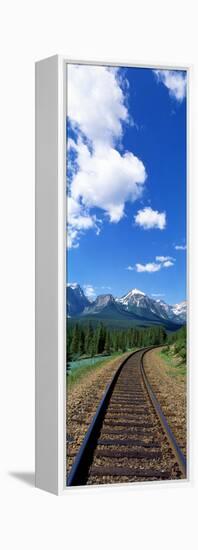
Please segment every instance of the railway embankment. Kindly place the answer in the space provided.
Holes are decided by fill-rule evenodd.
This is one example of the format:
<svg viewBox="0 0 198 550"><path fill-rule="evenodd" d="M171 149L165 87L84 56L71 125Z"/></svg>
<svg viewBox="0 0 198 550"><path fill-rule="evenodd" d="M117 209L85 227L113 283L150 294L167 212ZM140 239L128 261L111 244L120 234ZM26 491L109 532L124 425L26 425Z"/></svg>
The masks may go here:
<svg viewBox="0 0 198 550"><path fill-rule="evenodd" d="M150 350L144 357L144 368L150 382L163 411L184 455L186 455L186 441L187 419L187 398L186 369L185 365L181 363L181 358L175 357L170 358L169 356L162 352L163 348Z"/></svg>

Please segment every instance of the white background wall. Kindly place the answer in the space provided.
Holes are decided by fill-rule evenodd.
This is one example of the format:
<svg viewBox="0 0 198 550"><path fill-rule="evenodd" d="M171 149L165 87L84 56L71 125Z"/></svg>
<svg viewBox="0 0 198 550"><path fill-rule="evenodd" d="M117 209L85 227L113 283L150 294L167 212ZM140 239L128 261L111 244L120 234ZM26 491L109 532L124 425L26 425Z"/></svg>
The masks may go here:
<svg viewBox="0 0 198 550"><path fill-rule="evenodd" d="M198 86L197 31L196 2L147 0L114 2L87 0L78 1L22 0L5 0L1 11L0 24L1 56L0 73L1 77L0 126L1 135L0 188L1 192L0 207L0 258L1 262L0 307L1 318L0 337L1 369L0 392L0 448L1 476L0 499L2 507L0 537L3 550L18 548L26 550L45 548L65 548L67 541L72 549L83 548L96 550L101 548L163 550L168 548L195 549L197 536L197 483L196 464L197 460L196 401L197 382L196 341L196 316L197 304L196 283L198 276L196 261L196 207L198 174L196 155L197 142ZM193 352L192 371L192 396L191 403L193 431L191 455L194 461L193 482L187 486L156 486L93 490L83 490L58 498L35 489L31 484L34 468L34 61L58 53L75 58L167 64L193 64L193 97L193 130L194 142L191 149L194 153L191 189L190 218L194 233L194 256L192 260L192 276L194 287L191 332L191 348ZM28 484L20 479L20 472L26 472Z"/></svg>

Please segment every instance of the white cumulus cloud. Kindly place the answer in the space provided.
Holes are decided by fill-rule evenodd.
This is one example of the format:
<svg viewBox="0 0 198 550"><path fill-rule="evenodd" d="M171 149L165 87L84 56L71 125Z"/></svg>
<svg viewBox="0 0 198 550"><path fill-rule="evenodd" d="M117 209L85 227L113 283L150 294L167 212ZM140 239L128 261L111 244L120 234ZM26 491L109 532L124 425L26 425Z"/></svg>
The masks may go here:
<svg viewBox="0 0 198 550"><path fill-rule="evenodd" d="M69 189L69 196L75 203L76 215L73 211L68 211L69 232L76 232L73 242L75 247L83 230L94 228L99 232L101 226L91 212L93 208L100 208L108 218L110 222L118 223L124 216L125 205L126 201L134 201L142 195L147 175L145 167L142 161L130 151L125 150L121 153L115 145L122 142L123 124L133 124L125 103L126 95L123 89L128 87L128 82L123 78L118 70L114 68L80 65L68 65L68 117L74 132L74 137L68 140L68 162L70 174Z"/></svg>
<svg viewBox="0 0 198 550"><path fill-rule="evenodd" d="M174 258L169 256L156 256L156 261L163 262L161 263L168 261L174 261Z"/></svg>
<svg viewBox="0 0 198 550"><path fill-rule="evenodd" d="M67 236L67 247L70 248L78 248L79 246L79 232L77 230L73 229L71 225L69 227L68 225Z"/></svg>
<svg viewBox="0 0 198 550"><path fill-rule="evenodd" d="M163 267L167 267L166 268L170 267L174 265L174 262L169 260L168 260L163 263Z"/></svg>
<svg viewBox="0 0 198 550"><path fill-rule="evenodd" d="M146 207L143 209L138 211L134 218L135 219L135 223L141 227L146 230L156 228L161 230L165 229L166 225L166 213L164 212L159 212L154 210L150 207Z"/></svg>
<svg viewBox="0 0 198 550"><path fill-rule="evenodd" d="M159 271L161 268L161 264L159 264L154 262L150 262L146 264L144 264L136 263L136 271L139 272L148 272L150 273Z"/></svg>
<svg viewBox="0 0 198 550"><path fill-rule="evenodd" d="M125 99L117 69L99 66L68 64L68 114L71 122L74 128L78 127L88 139L96 145L98 142L112 145L115 139L122 137L122 122L129 122L129 116L127 108L125 105Z"/></svg>
<svg viewBox="0 0 198 550"><path fill-rule="evenodd" d="M79 245L79 239L82 232L91 228L95 229L98 235L100 231L100 220L97 219L96 216L91 216L89 212L78 202L74 198L69 196L67 202L67 209L69 222L67 234L67 242L68 248L77 248Z"/></svg>
<svg viewBox="0 0 198 550"><path fill-rule="evenodd" d="M83 285L84 292L86 296L90 301L94 301L96 297L96 291L94 287L90 284L87 284Z"/></svg>
<svg viewBox="0 0 198 550"><path fill-rule="evenodd" d="M186 250L186 245L175 245L174 249L175 247L175 250Z"/></svg>
<svg viewBox="0 0 198 550"><path fill-rule="evenodd" d="M71 191L73 198L77 201L81 200L85 208L99 207L107 213L111 222L117 222L123 217L125 204L126 200L134 201L141 196L146 175L145 169L143 164L132 152L127 152L122 155L115 149L109 146L97 148L93 153L90 152L88 146L80 140L74 147L77 152L77 160L79 168L78 172L74 174L71 186Z"/></svg>
<svg viewBox="0 0 198 550"><path fill-rule="evenodd" d="M135 267L128 265L127 269L131 271L135 269L138 273L145 272L152 273L157 272L164 268L168 268L174 266L174 258L173 258L169 256L155 256L155 261L146 263L147 264L137 263L136 262Z"/></svg>
<svg viewBox="0 0 198 550"><path fill-rule="evenodd" d="M163 83L166 88L168 89L169 93L169 95L181 103L185 97L186 95L187 76L185 71L173 70L154 70L154 72L157 78L158 82L159 82Z"/></svg>

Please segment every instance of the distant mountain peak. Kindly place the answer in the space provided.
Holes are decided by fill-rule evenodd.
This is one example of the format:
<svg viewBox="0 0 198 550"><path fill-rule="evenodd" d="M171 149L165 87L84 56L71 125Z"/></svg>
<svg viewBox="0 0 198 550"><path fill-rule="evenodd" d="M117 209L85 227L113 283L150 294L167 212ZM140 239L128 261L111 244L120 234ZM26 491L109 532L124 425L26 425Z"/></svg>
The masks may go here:
<svg viewBox="0 0 198 550"><path fill-rule="evenodd" d="M74 289L80 288L80 285L77 283L67 283L67 287Z"/></svg>
<svg viewBox="0 0 198 550"><path fill-rule="evenodd" d="M98 295L95 301L100 300L105 300L110 301L108 300L114 301L114 299L113 295L109 293L110 294L102 294Z"/></svg>
<svg viewBox="0 0 198 550"><path fill-rule="evenodd" d="M135 288L127 292L127 294L126 294L120 298L118 298L115 300L121 303L128 303L129 300L134 297L139 296L137 297L146 296L146 294L140 290Z"/></svg>
<svg viewBox="0 0 198 550"><path fill-rule="evenodd" d="M128 293L132 295L136 295L136 294L145 296L146 294L140 290L135 288L136 289L133 289Z"/></svg>
<svg viewBox="0 0 198 550"><path fill-rule="evenodd" d="M187 303L187 302L188 301L184 300L181 302L176 304L175 303L173 307L185 307Z"/></svg>
<svg viewBox="0 0 198 550"><path fill-rule="evenodd" d="M111 293L105 294L101 294L92 302L85 296L84 292L78 283L69 283L67 286L67 311L69 317L84 316L94 315L95 316L103 315L116 318L120 316L127 316L127 320L131 316L136 319L145 319L151 322L163 322L165 323L170 322L177 324L183 324L186 320L186 312L187 306L185 301L174 305L169 305L161 299L155 299L147 295L142 291L136 288L132 289L126 294L120 298L115 298Z"/></svg>
<svg viewBox="0 0 198 550"><path fill-rule="evenodd" d="M185 322L186 308L186 303L177 304L174 306L168 305L164 300L158 299L156 300L150 297L140 290L135 288L131 290L121 298L117 298L116 302L122 306L125 310L129 312L133 312L139 315L144 315L153 317L154 316L164 320L170 320L177 323L181 323Z"/></svg>
<svg viewBox="0 0 198 550"><path fill-rule="evenodd" d="M123 298L132 296L139 295L146 296L146 294L142 291L138 289L134 288L127 292L127 294L125 294L122 298L118 299L121 300Z"/></svg>
<svg viewBox="0 0 198 550"><path fill-rule="evenodd" d="M90 313L95 314L99 313L101 311L110 306L110 307L115 305L115 300L112 294L100 294L102 295L98 295L94 302L93 302L86 307L83 313L83 315L86 315Z"/></svg>
<svg viewBox="0 0 198 550"><path fill-rule="evenodd" d="M82 313L85 307L87 307L90 303L88 299L85 295L84 292L81 287L78 283L71 283L67 284L67 313L69 317L78 315Z"/></svg>

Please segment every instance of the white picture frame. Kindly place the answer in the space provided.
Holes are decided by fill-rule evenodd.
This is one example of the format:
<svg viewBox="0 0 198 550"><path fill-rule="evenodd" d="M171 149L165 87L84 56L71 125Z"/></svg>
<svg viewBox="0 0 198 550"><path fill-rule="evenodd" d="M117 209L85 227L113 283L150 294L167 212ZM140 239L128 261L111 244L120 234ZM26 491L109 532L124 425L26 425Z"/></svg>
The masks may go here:
<svg viewBox="0 0 198 550"><path fill-rule="evenodd" d="M66 365L66 211L65 189L66 183L66 64L75 62L57 55L36 63L36 220L36 302L35 306L36 318L36 398L35 405L36 427L35 453L36 475L36 487L59 495L66 492L66 386L65 381ZM188 372L188 459L189 457L189 446L190 428L189 424L190 376ZM131 63L131 66L159 68L159 64L147 64ZM177 68L188 71L188 91L190 79L190 66L181 67ZM108 65L130 66L129 62L125 64L117 62ZM188 111L188 142L190 120ZM190 471L188 466L187 482L190 478ZM190 169L188 163L188 191ZM188 279L188 301L189 299L189 277ZM168 65L168 70L176 67ZM190 321L188 316L188 332ZM107 63L97 63L105 66Z"/></svg>

